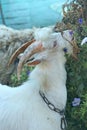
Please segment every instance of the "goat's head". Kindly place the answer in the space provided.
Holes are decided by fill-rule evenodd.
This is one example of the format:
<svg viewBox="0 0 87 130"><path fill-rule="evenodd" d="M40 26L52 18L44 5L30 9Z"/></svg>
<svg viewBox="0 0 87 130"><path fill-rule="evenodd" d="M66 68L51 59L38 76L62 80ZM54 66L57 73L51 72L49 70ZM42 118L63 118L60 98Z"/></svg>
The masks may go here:
<svg viewBox="0 0 87 130"><path fill-rule="evenodd" d="M34 40L31 42L26 43L19 48L12 56L9 62L10 65L16 57L22 52L24 52L19 61L17 70L18 78L19 80L20 78L20 73L23 65L26 63L29 65L36 65L42 62L42 61L46 61L46 62L50 60L52 60L52 58L56 58L58 55L60 53L65 54L63 53L73 54L73 50L74 46L73 41L73 35L70 35L70 30L68 30L64 31L61 35L61 32L57 33L49 31L51 30L49 28L46 33L46 37L44 36L45 34L45 30L41 30L42 31L41 34L39 29L39 31L35 32L35 40Z"/></svg>

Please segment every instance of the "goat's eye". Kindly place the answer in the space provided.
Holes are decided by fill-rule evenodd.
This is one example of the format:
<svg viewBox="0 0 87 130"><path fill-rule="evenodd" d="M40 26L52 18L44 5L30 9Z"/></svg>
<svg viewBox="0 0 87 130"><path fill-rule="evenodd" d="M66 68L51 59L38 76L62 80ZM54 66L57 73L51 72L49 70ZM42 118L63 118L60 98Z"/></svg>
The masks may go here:
<svg viewBox="0 0 87 130"><path fill-rule="evenodd" d="M68 52L66 51L68 51L66 47L62 49L64 50L63 51L66 53Z"/></svg>

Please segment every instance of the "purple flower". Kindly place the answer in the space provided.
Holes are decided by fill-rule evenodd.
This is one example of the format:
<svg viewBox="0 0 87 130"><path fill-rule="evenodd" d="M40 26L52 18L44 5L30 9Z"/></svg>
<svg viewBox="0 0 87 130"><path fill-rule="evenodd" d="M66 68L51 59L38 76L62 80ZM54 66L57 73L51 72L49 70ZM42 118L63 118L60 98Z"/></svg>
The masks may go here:
<svg viewBox="0 0 87 130"><path fill-rule="evenodd" d="M72 37L73 34L73 31L71 31L73 30L69 31L69 33Z"/></svg>
<svg viewBox="0 0 87 130"><path fill-rule="evenodd" d="M74 98L74 100L72 102L72 106L79 106L81 101L81 99L79 98Z"/></svg>
<svg viewBox="0 0 87 130"><path fill-rule="evenodd" d="M78 21L79 24L82 24L83 23L83 19L81 18L79 18Z"/></svg>
<svg viewBox="0 0 87 130"><path fill-rule="evenodd" d="M30 75L31 71L29 69L27 72L28 77Z"/></svg>

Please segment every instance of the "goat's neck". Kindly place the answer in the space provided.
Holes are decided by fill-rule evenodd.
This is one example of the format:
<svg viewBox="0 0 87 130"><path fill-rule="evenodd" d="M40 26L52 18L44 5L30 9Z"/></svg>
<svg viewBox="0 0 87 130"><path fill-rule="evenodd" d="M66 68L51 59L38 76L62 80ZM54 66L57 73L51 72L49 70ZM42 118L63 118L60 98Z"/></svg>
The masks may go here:
<svg viewBox="0 0 87 130"><path fill-rule="evenodd" d="M41 65L37 66L35 70L37 72L33 73L37 75L34 75L40 86L39 90L40 90L45 93L46 97L55 105L57 105L55 106L59 105L58 107L62 108L63 107L65 106L66 102L66 85L65 87L66 83L66 77L65 62L65 58L63 55L62 60L60 56L59 58L54 60L55 61L51 61L48 63L42 63ZM62 107L60 107L60 105L61 104Z"/></svg>

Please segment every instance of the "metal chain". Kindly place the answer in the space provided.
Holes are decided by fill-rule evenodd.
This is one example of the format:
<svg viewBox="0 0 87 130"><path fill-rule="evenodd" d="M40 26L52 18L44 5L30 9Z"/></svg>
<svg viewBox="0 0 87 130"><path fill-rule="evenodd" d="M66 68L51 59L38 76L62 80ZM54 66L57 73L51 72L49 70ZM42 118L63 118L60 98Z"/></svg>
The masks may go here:
<svg viewBox="0 0 87 130"><path fill-rule="evenodd" d="M46 98L44 93L40 91L39 92L40 95L47 105L51 110L56 112L60 114L61 116L61 125L60 126L62 130L65 130L67 126L67 122L66 121L64 111L65 113L65 109L61 110L57 108Z"/></svg>

